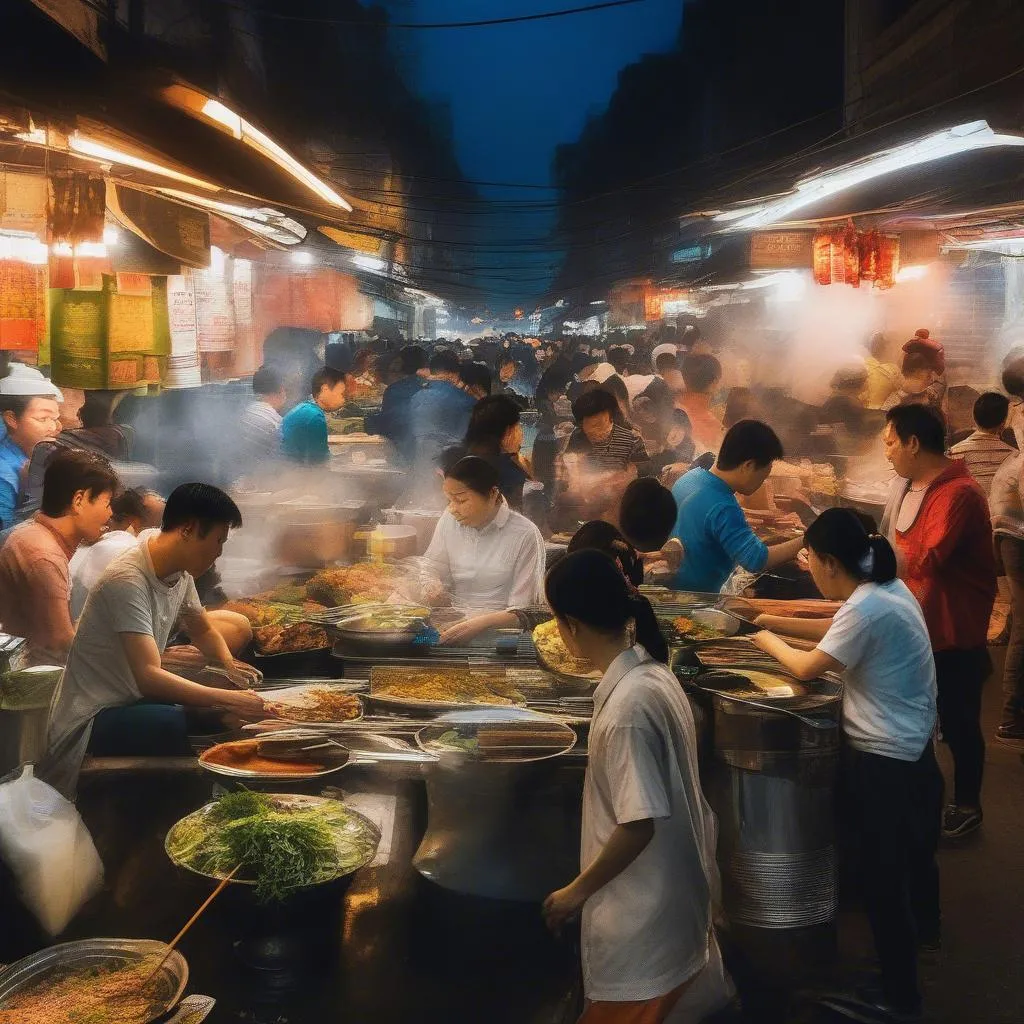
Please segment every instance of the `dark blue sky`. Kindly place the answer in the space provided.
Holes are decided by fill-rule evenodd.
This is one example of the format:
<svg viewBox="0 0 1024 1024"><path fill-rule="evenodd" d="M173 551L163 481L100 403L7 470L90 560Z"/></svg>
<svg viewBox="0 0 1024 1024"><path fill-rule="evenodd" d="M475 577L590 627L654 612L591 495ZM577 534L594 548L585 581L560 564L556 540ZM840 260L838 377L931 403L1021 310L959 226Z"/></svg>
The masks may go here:
<svg viewBox="0 0 1024 1024"><path fill-rule="evenodd" d="M552 158L556 145L577 139L589 113L603 109L614 91L618 72L646 53L669 49L678 37L682 0L648 0L631 6L535 22L466 29L395 32L400 48L410 55L413 82L424 96L450 106L457 155L466 177L476 180L550 184ZM396 22L473 20L530 14L585 5L583 0L381 0ZM491 253L479 259L488 266L509 263L508 279L492 278L493 294L513 296L518 290L510 279L521 279L524 300L542 293L550 258ZM541 237L553 223L551 215L538 212L532 215L484 215L493 245L508 239ZM486 189L482 194L496 200L549 200L555 193Z"/></svg>

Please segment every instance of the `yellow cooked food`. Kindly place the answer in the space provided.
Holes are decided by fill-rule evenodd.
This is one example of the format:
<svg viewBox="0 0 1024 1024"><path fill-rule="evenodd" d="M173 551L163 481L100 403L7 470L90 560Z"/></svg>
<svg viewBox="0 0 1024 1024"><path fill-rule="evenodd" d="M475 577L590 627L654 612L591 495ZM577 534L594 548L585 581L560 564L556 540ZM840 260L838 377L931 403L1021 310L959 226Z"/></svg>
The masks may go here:
<svg viewBox="0 0 1024 1024"><path fill-rule="evenodd" d="M418 701L511 705L525 703L525 697L503 674L458 670L449 672L431 669L421 669L374 667L371 674L371 694Z"/></svg>
<svg viewBox="0 0 1024 1024"><path fill-rule="evenodd" d="M576 657L567 650L562 640L555 620L552 619L537 626L533 632L533 641L542 661L553 670L569 675L583 676L598 675L594 667L588 660Z"/></svg>

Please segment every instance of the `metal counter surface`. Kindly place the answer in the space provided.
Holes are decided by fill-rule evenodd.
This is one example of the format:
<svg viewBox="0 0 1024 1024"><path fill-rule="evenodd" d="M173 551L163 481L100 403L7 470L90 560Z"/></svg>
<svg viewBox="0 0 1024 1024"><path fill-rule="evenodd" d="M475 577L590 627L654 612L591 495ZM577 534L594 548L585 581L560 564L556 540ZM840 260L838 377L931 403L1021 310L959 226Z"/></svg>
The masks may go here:
<svg viewBox="0 0 1024 1024"><path fill-rule="evenodd" d="M333 1021L385 1024L414 1021L429 1024L571 1024L578 1012L578 958L575 938L555 939L544 929L539 904L506 902L452 894L422 879L410 862L425 830L426 804L422 782L388 779L379 773L353 769L341 778L345 792L386 795L394 798L395 814L389 863L357 872L347 889L322 887L289 917L280 914L259 943L259 954L282 958L275 969L259 969L241 959L243 949L250 954L269 915L254 914L231 886L183 940L181 948L190 966L190 990L217 998L211 1024L318 1024ZM78 803L107 869L105 890L76 919L59 941L96 936L171 938L212 887L174 868L163 851L164 834L176 820L210 799L214 782L200 770L138 773L124 770L83 776ZM48 943L10 894L10 878L0 876L0 961L10 962ZM300 947L303 953L284 963Z"/></svg>

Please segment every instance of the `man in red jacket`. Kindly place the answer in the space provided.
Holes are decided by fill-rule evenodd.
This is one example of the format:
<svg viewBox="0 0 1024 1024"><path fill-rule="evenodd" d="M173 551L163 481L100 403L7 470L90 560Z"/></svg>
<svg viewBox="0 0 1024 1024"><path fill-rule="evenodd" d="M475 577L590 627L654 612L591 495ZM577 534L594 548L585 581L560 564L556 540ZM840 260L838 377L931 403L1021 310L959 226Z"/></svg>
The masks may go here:
<svg viewBox="0 0 1024 1024"><path fill-rule="evenodd" d="M880 527L895 549L900 561L900 575L921 604L935 654L940 728L953 756L955 770L954 801L944 811L942 831L946 838L962 837L982 825L981 792L985 747L980 722L982 685L992 670L987 645L987 630L996 591L996 570L987 498L962 461L945 456L945 425L940 413L924 405L900 405L888 411L884 439L888 459L898 475Z"/></svg>

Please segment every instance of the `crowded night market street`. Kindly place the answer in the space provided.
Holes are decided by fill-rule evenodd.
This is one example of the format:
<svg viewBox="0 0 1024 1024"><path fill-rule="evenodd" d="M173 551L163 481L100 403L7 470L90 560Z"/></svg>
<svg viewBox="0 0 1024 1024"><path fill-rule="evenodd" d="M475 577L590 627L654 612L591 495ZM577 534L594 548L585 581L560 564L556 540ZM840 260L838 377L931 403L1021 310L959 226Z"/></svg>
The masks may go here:
<svg viewBox="0 0 1024 1024"><path fill-rule="evenodd" d="M0 1024L1020 1024L1024 1015L1024 408L1024 5L1001 0L601 0L3 0L0 32Z"/></svg>

